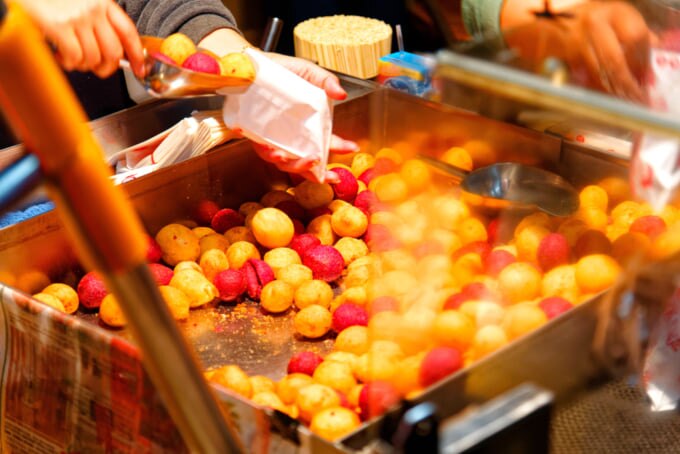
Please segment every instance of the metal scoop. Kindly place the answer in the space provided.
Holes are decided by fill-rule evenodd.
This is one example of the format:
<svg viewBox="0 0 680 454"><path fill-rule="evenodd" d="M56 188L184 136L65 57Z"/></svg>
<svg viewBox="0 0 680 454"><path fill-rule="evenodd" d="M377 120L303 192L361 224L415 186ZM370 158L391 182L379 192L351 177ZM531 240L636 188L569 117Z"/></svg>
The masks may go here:
<svg viewBox="0 0 680 454"><path fill-rule="evenodd" d="M171 98L192 97L204 95L215 95L217 90L224 87L245 86L250 84L252 80L238 77L217 75L192 71L181 67L164 58L160 52L161 44L163 40L155 37L143 36L141 38L145 53L145 76L137 79L150 95L161 98ZM120 67L130 68L128 60L120 60Z"/></svg>
<svg viewBox="0 0 680 454"><path fill-rule="evenodd" d="M557 174L537 168L516 163L498 163L480 168L470 172L429 156L419 155L421 160L438 169L461 180L461 187L465 193L466 200L475 205L499 209L513 208L522 209L536 208L553 216L566 216L571 214L579 208L579 195L573 186Z"/></svg>

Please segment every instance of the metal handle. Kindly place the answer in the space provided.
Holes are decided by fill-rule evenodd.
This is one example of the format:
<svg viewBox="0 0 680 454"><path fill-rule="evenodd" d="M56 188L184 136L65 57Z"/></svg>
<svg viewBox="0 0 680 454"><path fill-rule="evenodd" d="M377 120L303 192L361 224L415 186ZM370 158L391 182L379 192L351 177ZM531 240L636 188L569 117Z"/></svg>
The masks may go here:
<svg viewBox="0 0 680 454"><path fill-rule="evenodd" d="M269 19L266 27L264 31L262 41L260 46L263 51L267 52L271 52L275 50L278 44L278 43L283 25L283 21L276 17L274 17Z"/></svg>
<svg viewBox="0 0 680 454"><path fill-rule="evenodd" d="M469 174L469 172L463 169L456 166L432 157L418 153L417 157L433 167L434 167L444 172L454 176L462 180L466 178Z"/></svg>

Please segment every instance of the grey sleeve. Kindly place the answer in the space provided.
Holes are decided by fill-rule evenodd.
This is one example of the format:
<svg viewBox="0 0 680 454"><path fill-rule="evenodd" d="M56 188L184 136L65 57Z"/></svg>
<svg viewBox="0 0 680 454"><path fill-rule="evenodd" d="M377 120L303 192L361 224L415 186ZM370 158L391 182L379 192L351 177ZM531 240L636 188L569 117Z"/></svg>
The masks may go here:
<svg viewBox="0 0 680 454"><path fill-rule="evenodd" d="M230 28L238 30L234 16L223 4L221 0L119 0L118 2L135 23L140 34L145 35L164 37L176 32L184 33L195 42L199 42L204 36L219 28Z"/></svg>
<svg viewBox="0 0 680 454"><path fill-rule="evenodd" d="M500 16L503 0L462 0L461 7L461 14L463 22L467 32L472 36L478 36L483 35L487 36L500 34Z"/></svg>

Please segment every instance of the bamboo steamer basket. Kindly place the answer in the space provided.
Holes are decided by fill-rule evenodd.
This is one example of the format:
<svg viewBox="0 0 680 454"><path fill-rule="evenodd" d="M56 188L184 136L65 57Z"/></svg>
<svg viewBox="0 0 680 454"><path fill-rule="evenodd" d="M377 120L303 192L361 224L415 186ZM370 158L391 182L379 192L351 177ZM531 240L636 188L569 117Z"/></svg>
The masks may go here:
<svg viewBox="0 0 680 454"><path fill-rule="evenodd" d="M391 49L392 31L390 26L380 20L358 16L336 15L309 19L300 23L294 29L295 56L310 60L328 69L363 79L373 78L378 75L378 63L380 58L390 53Z"/></svg>

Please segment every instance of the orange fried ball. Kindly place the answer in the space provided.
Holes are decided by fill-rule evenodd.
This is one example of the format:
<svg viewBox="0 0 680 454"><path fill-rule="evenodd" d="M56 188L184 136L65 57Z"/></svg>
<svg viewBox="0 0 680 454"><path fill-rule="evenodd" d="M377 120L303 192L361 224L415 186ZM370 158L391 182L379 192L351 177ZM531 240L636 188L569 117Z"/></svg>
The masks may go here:
<svg viewBox="0 0 680 454"><path fill-rule="evenodd" d="M511 302L518 302L531 300L539 296L541 291L542 276L536 267L528 263L522 262L516 262L505 267L498 276L499 288L504 298Z"/></svg>
<svg viewBox="0 0 680 454"><path fill-rule="evenodd" d="M406 199L409 191L406 183L400 175L395 173L391 173L374 177L369 184L369 189L374 192L379 201L391 203L397 203Z"/></svg>
<svg viewBox="0 0 680 454"><path fill-rule="evenodd" d="M547 318L543 310L537 306L530 304L517 304L507 308L506 315L502 325L509 340L513 340L538 328L547 322Z"/></svg>
<svg viewBox="0 0 680 454"><path fill-rule="evenodd" d="M311 339L320 338L329 332L332 324L332 316L330 310L318 305L311 305L301 310L295 315L294 324L296 331L303 336Z"/></svg>
<svg viewBox="0 0 680 454"><path fill-rule="evenodd" d="M404 162L400 170L400 175L402 179L406 184L411 194L416 194L428 188L431 181L431 175L429 167L421 159L410 159L405 161Z"/></svg>
<svg viewBox="0 0 680 454"><path fill-rule="evenodd" d="M603 254L594 254L583 257L577 262L575 271L577 284L583 293L596 293L605 290L613 285L622 271L620 265L610 256Z"/></svg>
<svg viewBox="0 0 680 454"><path fill-rule="evenodd" d="M433 335L440 345L456 348L462 352L468 348L472 341L475 333L475 326L473 320L461 312L454 310L445 310L437 315L434 321L433 330Z"/></svg>
<svg viewBox="0 0 680 454"><path fill-rule="evenodd" d="M256 212L252 219L251 228L256 240L262 245L270 249L287 246L293 237L294 233L294 225L290 218L281 210L274 208L265 208Z"/></svg>
<svg viewBox="0 0 680 454"><path fill-rule="evenodd" d="M471 171L473 168L473 162L471 157L469 153L466 149L459 147L452 147L445 152L440 158L444 162L451 164L464 170Z"/></svg>
<svg viewBox="0 0 680 454"><path fill-rule="evenodd" d="M601 211L606 212L608 207L608 194L602 187L595 185L588 185L582 189L579 193L580 208L594 208Z"/></svg>

